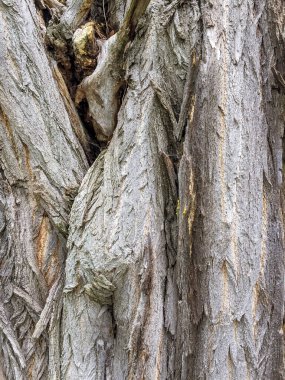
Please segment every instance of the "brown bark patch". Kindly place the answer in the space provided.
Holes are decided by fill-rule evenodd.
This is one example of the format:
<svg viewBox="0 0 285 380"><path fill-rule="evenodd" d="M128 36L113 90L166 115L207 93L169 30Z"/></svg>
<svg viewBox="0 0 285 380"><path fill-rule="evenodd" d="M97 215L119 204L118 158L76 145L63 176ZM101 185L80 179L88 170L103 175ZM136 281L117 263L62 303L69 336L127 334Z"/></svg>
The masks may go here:
<svg viewBox="0 0 285 380"><path fill-rule="evenodd" d="M7 116L4 112L0 106L0 119L1 119L6 130L9 138L12 144L13 149L15 153L15 155L18 161L19 161L19 155L16 143L14 138L13 131L10 124L9 120Z"/></svg>
<svg viewBox="0 0 285 380"><path fill-rule="evenodd" d="M36 257L38 265L41 271L43 270L45 255L47 243L49 232L49 222L48 217L44 216L42 219L40 226L39 233L37 238L36 249Z"/></svg>
<svg viewBox="0 0 285 380"><path fill-rule="evenodd" d="M30 157L30 153L28 148L26 144L23 144L25 157L25 160L28 173L31 180L33 179L33 173L31 163Z"/></svg>
<svg viewBox="0 0 285 380"><path fill-rule="evenodd" d="M59 269L60 269L58 257L59 257L60 244L59 240L57 240L55 249L54 249L50 258L48 267L47 271L44 276L49 288L51 288L54 283L58 277L59 275Z"/></svg>

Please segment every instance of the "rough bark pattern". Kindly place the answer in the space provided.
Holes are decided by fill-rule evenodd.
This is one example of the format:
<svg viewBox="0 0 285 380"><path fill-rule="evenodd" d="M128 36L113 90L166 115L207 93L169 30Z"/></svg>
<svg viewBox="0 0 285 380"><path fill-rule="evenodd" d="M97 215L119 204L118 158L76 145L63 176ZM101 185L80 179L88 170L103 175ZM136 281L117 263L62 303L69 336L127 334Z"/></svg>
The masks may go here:
<svg viewBox="0 0 285 380"><path fill-rule="evenodd" d="M57 286L63 273L63 265L66 252L65 243L70 206L87 168L86 159L78 137L84 138L84 134L74 107L70 106L71 102L64 86L57 84L55 77L60 75L55 66L48 59L39 33L35 8L30 1L4 1L0 2L0 49L1 53L0 86L0 137L1 145L0 218L1 222L0 267L1 284L0 305L0 345L6 379L38 379L47 378L48 355L49 343L47 325L52 313L55 313L58 295ZM36 340L32 338L37 323L43 324L43 319L38 320L43 310L45 323L40 329ZM47 296L50 302L45 308ZM60 90L65 99L61 97Z"/></svg>
<svg viewBox="0 0 285 380"><path fill-rule="evenodd" d="M139 30L128 57L128 90L119 113L117 126L107 151L98 158L85 177L72 209L68 244L69 253L66 265L66 281L62 323L63 335L62 378L97 379L132 379L145 378L172 379L174 375L174 339L176 327L176 288L174 276L176 236L176 196L175 169L172 161L176 154L174 132L178 119L183 93L183 85L190 62L190 49L197 43L198 33L197 21L199 17L196 4L180 6L178 2L167 7L165 2L153 2L149 9L144 29ZM165 82L166 74L169 81Z"/></svg>
<svg viewBox="0 0 285 380"><path fill-rule="evenodd" d="M282 157L282 140L284 125L284 95L276 87L271 68L277 63L278 69L284 72L284 6L281 1L225 1L203 2L202 11L203 33L202 56L195 94L195 103L187 132L179 178L180 196L178 273L181 302L178 315L180 348L177 353L178 368L176 378L187 379L284 379L282 356L282 324L284 289L284 230L281 214Z"/></svg>
<svg viewBox="0 0 285 380"><path fill-rule="evenodd" d="M54 44L55 43L60 49L64 46L67 40L71 40L75 31L86 18L90 10L92 4L92 0L69 0L61 16L57 22L52 23L48 30L48 36Z"/></svg>
<svg viewBox="0 0 285 380"><path fill-rule="evenodd" d="M70 83L66 84L55 62L48 58L43 44L35 8L31 1L0 0L0 141L1 145L0 218L0 348L0 366L8 379L74 379L89 380L158 379L163 380L214 379L284 379L282 329L284 294L284 168L282 164L285 102L284 5L281 0L219 0L215 1L151 0L144 17L141 11L128 18L129 7L146 6L149 1L115 0L68 0L63 8L57 0L36 1L51 10L53 17L46 32L54 54ZM88 33L93 50L91 57L95 62L100 43L93 31L106 16L106 31L110 25L120 31L105 43L101 56L105 56L92 75L84 81L91 114L110 142L85 175L87 164L82 147L88 149L84 133L68 88L74 93L72 58L79 64L81 58L82 33ZM127 84L123 99L119 99L118 89L123 81ZM91 53L86 42L84 54ZM100 101L105 109L100 114Z"/></svg>
<svg viewBox="0 0 285 380"><path fill-rule="evenodd" d="M98 58L98 63L96 69L89 77L85 78L80 86L80 92L85 94L89 107L89 111L98 140L109 140L111 137L117 124L117 118L120 105L120 101L119 92L124 82L124 61L126 54L125 50L127 45L131 40L133 34L139 19L145 11L150 0L132 0L126 10L126 14L119 30L115 35L110 38L103 44L101 53Z"/></svg>

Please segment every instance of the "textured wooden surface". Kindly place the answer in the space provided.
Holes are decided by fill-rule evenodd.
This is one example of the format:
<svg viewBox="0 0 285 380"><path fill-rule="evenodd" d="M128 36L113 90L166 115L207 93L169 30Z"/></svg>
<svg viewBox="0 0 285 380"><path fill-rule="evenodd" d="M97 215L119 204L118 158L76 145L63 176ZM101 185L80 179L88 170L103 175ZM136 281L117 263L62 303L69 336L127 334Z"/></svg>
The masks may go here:
<svg viewBox="0 0 285 380"><path fill-rule="evenodd" d="M89 168L84 152L90 149L83 126L60 70L70 70L72 38L77 29L90 19L100 2L68 0L64 6L54 6L54 18L47 31L32 1L0 0L0 282L0 363L7 380L45 379L84 380L123 379L196 380L250 379L279 380L284 378L282 319L284 315L284 219L283 144L285 102L283 84L285 76L285 17L283 0L218 0L214 1L151 0L145 12L135 12L135 33L123 35L122 28L135 1L109 0L109 7L113 13L106 16L115 30L97 43L102 49L95 72L83 82L95 133L102 132L109 143ZM125 92L118 97L117 91L123 79ZM46 33L51 50L49 54L43 40ZM137 8L143 10L147 3L141 0ZM59 67L51 57L52 51L60 62Z"/></svg>

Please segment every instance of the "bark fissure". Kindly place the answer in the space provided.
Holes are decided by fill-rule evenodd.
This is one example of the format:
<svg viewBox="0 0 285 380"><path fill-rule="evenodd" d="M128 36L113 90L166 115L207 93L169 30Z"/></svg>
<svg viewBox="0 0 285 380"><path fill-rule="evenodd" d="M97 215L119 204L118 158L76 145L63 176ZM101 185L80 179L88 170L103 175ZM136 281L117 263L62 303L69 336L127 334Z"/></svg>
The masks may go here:
<svg viewBox="0 0 285 380"><path fill-rule="evenodd" d="M114 380L133 379L284 379L284 166L284 121L285 61L284 4L279 0L246 1L162 0L35 0L0 0L0 283L0 372L7 380L50 379Z"/></svg>

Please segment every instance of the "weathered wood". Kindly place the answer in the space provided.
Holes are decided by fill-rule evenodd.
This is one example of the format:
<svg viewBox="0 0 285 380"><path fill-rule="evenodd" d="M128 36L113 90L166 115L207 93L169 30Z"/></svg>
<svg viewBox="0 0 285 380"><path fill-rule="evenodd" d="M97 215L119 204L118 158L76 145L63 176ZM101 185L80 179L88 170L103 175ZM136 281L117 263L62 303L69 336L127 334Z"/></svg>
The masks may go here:
<svg viewBox="0 0 285 380"><path fill-rule="evenodd" d="M75 57L77 65L81 31L87 30L95 55L102 42L96 41L91 26L99 25L91 12L99 2L68 0L62 7L57 0L36 1L51 12L52 19L46 31L32 1L0 0L0 286L0 377L5 374L6 380L70 379L93 380L156 379L163 380L214 379L283 379L284 318L284 152L283 148L285 104L283 83L285 76L285 4L280 0L233 0L201 1L165 0L139 1L107 0L102 3L108 36L93 74L83 80L81 88L89 103L89 109L97 136L108 143L89 169L84 153L88 148L85 132L63 77L72 78L74 88L78 84L72 72ZM43 41L44 33L54 50L48 53ZM109 25L119 31L110 37ZM117 96L123 81L126 92ZM88 23L78 30L88 17ZM59 66L51 57L59 60Z"/></svg>
<svg viewBox="0 0 285 380"><path fill-rule="evenodd" d="M90 11L92 0L68 0L66 7L58 21L58 23L56 19L52 22L47 31L47 35L51 43L52 43L59 48L66 43L66 40L71 40L73 35L76 30L85 19Z"/></svg>
<svg viewBox="0 0 285 380"><path fill-rule="evenodd" d="M218 1L204 4L202 15L203 31L202 59L195 87L195 100L187 133L179 179L180 195L178 274L181 303L178 316L179 326L178 364L176 378L187 379L284 379L282 325L284 290L284 230L280 197L282 178L282 139L284 127L284 96L274 89L275 82L271 69L277 59L280 63L284 72L284 39L277 27L277 19L281 17L284 26L284 7L281 2L255 2ZM276 51L277 44L283 44L283 51Z"/></svg>
<svg viewBox="0 0 285 380"><path fill-rule="evenodd" d="M38 27L35 7L31 1L4 1L0 2L0 49L1 53L0 84L0 138L1 148L0 161L1 165L0 196L1 231L0 236L0 279L1 285L0 300L1 318L0 337L1 363L7 379L37 379L48 378L48 353L49 342L47 329L41 329L42 335L37 334L38 340L31 338L50 291L63 269L66 252L65 244L70 206L88 165L78 137L85 143L83 130L75 110L67 107L69 96L66 91L63 99L56 80L61 75L55 76L45 50Z"/></svg>
<svg viewBox="0 0 285 380"><path fill-rule="evenodd" d="M174 363L177 297L174 273L177 240L176 217L177 191L175 183L175 173L172 158L176 153L174 130L162 98L166 93L174 116L178 119L187 67L191 63L189 55L181 56L179 52L195 46L198 36L198 15L192 7L177 8L177 18L180 28L178 36L176 25L169 22L171 15L164 4L150 3L147 28L134 41L128 56L128 69L129 87L118 116L118 124L107 150L95 162L86 175L72 208L68 243L69 251L66 266L66 282L62 321L63 333L62 378L119 379L155 378L174 379ZM163 72L169 72L169 82L164 81ZM158 88L162 88L159 99L156 93ZM83 333L77 326L85 326Z"/></svg>
<svg viewBox="0 0 285 380"><path fill-rule="evenodd" d="M113 133L117 123L117 117L121 100L119 94L119 90L121 89L124 82L125 73L124 68L126 47L132 38L139 19L145 11L150 0L132 0L128 6L121 26L117 33L103 43L100 54L98 58L97 66L93 74L84 79L78 90L80 94L80 100L85 96L88 102L90 115L92 119L94 129L99 140L105 141L110 139Z"/></svg>

